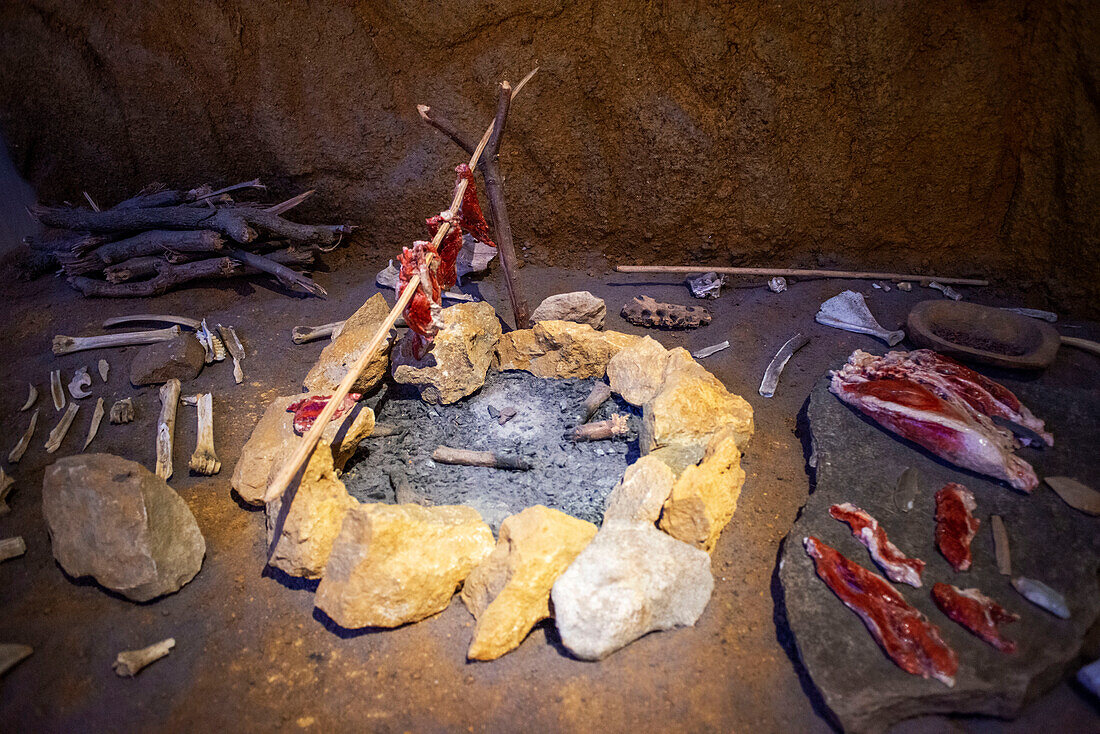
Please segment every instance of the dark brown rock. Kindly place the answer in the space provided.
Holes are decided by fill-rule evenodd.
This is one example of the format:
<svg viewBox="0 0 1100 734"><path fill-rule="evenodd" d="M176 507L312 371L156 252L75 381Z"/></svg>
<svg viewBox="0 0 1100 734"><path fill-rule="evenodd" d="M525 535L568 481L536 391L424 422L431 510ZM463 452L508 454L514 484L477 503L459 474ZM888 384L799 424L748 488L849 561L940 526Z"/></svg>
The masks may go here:
<svg viewBox="0 0 1100 734"><path fill-rule="evenodd" d="M130 382L135 386L162 384L173 378L185 383L198 376L202 369L205 359L205 353L199 341L192 334L183 334L174 339L145 346L135 355L131 365Z"/></svg>
<svg viewBox="0 0 1100 734"><path fill-rule="evenodd" d="M75 577L92 576L103 586L136 601L146 601L177 591L200 571L205 551L205 541L187 504L165 481L135 462L105 453L64 457L45 469L43 484L43 512L50 534L54 556L65 572Z"/></svg>
<svg viewBox="0 0 1100 734"><path fill-rule="evenodd" d="M702 307L659 302L645 295L639 295L622 307L621 316L632 323L643 326L667 329L687 329L696 328L710 323L712 317L710 312Z"/></svg>

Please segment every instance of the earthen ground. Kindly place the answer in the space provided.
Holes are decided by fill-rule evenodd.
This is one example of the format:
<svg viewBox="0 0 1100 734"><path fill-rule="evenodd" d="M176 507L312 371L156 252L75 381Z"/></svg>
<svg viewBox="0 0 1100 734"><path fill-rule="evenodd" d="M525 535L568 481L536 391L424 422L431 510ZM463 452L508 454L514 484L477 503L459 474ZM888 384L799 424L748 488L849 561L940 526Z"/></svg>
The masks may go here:
<svg viewBox="0 0 1100 734"><path fill-rule="evenodd" d="M518 650L493 663L472 665L464 659L474 622L457 598L442 615L393 631L346 632L327 627L313 611L312 584L264 572L263 513L236 503L228 488L232 468L267 399L294 391L325 343L295 346L288 336L293 325L323 323L345 317L374 292L373 276L389 252L361 259L327 256L339 268L317 276L332 296L327 300L291 298L258 279L191 289L148 301L88 301L53 276L7 286L0 338L7 352L0 371L0 410L12 445L27 420L17 413L30 379L38 385L43 412L33 446L13 472L17 482L10 516L0 519L0 535L23 534L28 554L0 565L0 641L30 643L36 652L0 683L0 718L4 729L38 731L269 731L273 729L325 731L685 731L824 732L830 729L777 621L775 565L778 547L810 490L799 417L814 380L857 348L882 348L873 339L813 324L817 304L848 286L864 291L884 326L897 327L912 303L940 295L918 287L911 293L879 291L860 281L806 281L777 296L762 288L727 290L720 300L706 304L716 314L711 326L691 332L646 332L619 319L619 307L637 292L682 303L695 303L675 280L527 266L519 274L532 306L551 293L585 288L608 300L608 329L652 334L668 347L698 348L728 339L733 347L701 361L733 391L744 395L756 410L756 434L743 461L748 475L736 513L714 552L715 593L695 628L649 635L599 663L578 662L563 652L551 627L539 626ZM50 343L53 334L95 334L106 316L153 311L200 316L235 325L248 347L244 385L234 386L228 362L209 368L183 392L215 391L215 436L223 472L211 478L189 476L185 466L194 444L194 410L180 406L173 485L193 509L209 545L203 571L176 595L142 606L105 593L92 583L66 578L53 560L40 509L40 486L47 457L40 445L57 418L48 399L48 371L59 366L67 373L106 355L113 365L106 396L136 395L138 418L128 426L104 425L92 447L152 465L156 391L131 389L125 380L133 349L52 357ZM1086 695L1064 683L1035 703L1016 722L932 719L903 723L898 732L1079 731L1098 726L1098 708ZM170 636L178 641L173 653L132 680L118 679L110 668L116 653ZM756 394L762 371L780 344L800 329L813 339L789 364L773 400ZM1088 381L1096 375L1096 357L1066 349L1042 380ZM82 441L91 404L86 405L58 455L73 453ZM508 321L494 276L476 287ZM1027 304L1026 293L976 293L982 302ZM1062 333L1100 338L1100 324L1059 323Z"/></svg>

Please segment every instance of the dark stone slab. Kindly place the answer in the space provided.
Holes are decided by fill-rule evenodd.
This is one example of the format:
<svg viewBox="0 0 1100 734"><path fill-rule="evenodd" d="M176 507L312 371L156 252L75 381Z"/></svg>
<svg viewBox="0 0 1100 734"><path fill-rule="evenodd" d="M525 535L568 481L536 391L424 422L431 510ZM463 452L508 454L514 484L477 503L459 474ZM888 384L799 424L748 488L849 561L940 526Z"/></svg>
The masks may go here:
<svg viewBox="0 0 1100 734"><path fill-rule="evenodd" d="M131 367L130 381L132 385L138 386L162 384L174 378L186 383L198 376L204 365L205 353L198 339L190 334L183 334L174 339L145 346L135 354Z"/></svg>
<svg viewBox="0 0 1100 734"><path fill-rule="evenodd" d="M957 713L1012 717L1027 702L1058 682L1080 649L1083 638L1100 613L1100 521L1069 508L1044 484L1029 496L946 463L878 427L828 392L828 380L821 380L810 396L808 414L816 460L816 485L780 552L781 605L804 667L843 729L858 732L881 731L901 720L918 715ZM818 578L801 544L804 536L815 535L856 562L880 573L868 553L844 525L828 516L829 505L846 501L856 503L877 518L900 550L927 562L922 588L895 585L905 598L937 625L958 654L960 666L954 688L904 673L882 652L855 613L846 608ZM1023 449L1018 454L1033 464L1040 476L1064 474L1090 482L1100 475L1100 455L1095 451L1100 397L1094 390L1059 388L1040 379L1029 382L1004 381L1054 432L1056 447L1044 451ZM1020 644L1016 654L1001 654L938 611L929 595L932 584L942 581L964 588L976 587L1022 618L1002 629ZM973 567L956 574L934 547L934 492L950 481L958 481L974 491L981 526L973 542ZM1071 620L1060 620L1023 599L997 571L989 515L1002 515L1011 540L1013 573L1039 579L1065 594L1072 613ZM921 471L921 487L912 510L905 514L893 504L897 477L910 465Z"/></svg>

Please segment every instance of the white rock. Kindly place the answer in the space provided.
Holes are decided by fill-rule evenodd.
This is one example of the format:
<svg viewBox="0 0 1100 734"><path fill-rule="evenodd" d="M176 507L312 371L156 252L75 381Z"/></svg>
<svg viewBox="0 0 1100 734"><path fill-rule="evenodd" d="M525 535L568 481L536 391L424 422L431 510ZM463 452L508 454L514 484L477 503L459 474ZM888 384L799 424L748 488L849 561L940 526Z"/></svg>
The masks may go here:
<svg viewBox="0 0 1100 734"><path fill-rule="evenodd" d="M559 320L587 324L596 329L602 329L606 319L606 305L604 300L587 291L577 291L549 296L537 307L531 315L531 323L550 320Z"/></svg>

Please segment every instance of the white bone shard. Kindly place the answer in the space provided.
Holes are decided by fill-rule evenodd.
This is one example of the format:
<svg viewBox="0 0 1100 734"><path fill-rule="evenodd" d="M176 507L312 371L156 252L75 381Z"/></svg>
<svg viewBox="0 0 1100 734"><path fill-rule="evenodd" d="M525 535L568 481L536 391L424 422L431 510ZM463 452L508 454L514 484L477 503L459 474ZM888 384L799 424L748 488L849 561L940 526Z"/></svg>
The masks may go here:
<svg viewBox="0 0 1100 734"><path fill-rule="evenodd" d="M65 392L62 383L60 370L55 370L50 372L51 388L51 395L56 412L64 409L66 404Z"/></svg>
<svg viewBox="0 0 1100 734"><path fill-rule="evenodd" d="M31 417L30 423L20 440L8 455L8 461L13 464L18 462L22 457L29 445L35 431L40 410L36 408Z"/></svg>
<svg viewBox="0 0 1100 734"><path fill-rule="evenodd" d="M133 677L150 664L168 655L170 650L176 645L174 638L168 638L141 649L120 652L112 666L117 675L121 677Z"/></svg>
<svg viewBox="0 0 1100 734"><path fill-rule="evenodd" d="M158 476L167 481L173 473L172 460L172 447L177 408L181 387L180 380L173 378L160 388L161 409L156 428L156 467L155 472Z"/></svg>
<svg viewBox="0 0 1100 734"><path fill-rule="evenodd" d="M91 395L91 391L86 389L92 385L92 379L87 366L82 366L76 370L73 377L68 384L68 390L74 399L81 399Z"/></svg>
<svg viewBox="0 0 1100 734"><path fill-rule="evenodd" d="M868 309L863 294L847 290L822 303L815 319L817 323L853 332L871 335L883 340L891 347L897 344L906 336L902 330L890 331L881 326Z"/></svg>
<svg viewBox="0 0 1100 734"><path fill-rule="evenodd" d="M101 378L104 383L108 382L107 381L110 368L109 362L105 359L100 359L98 362L98 371Z"/></svg>
<svg viewBox="0 0 1100 734"><path fill-rule="evenodd" d="M53 453L57 451L64 439L72 423L79 408L79 403L70 403L58 423L50 433L45 446L47 453Z"/></svg>
<svg viewBox="0 0 1100 734"><path fill-rule="evenodd" d="M38 395L37 389L33 383L28 383L29 390L27 399L20 409L20 412L28 410L36 402Z"/></svg>
<svg viewBox="0 0 1100 734"><path fill-rule="evenodd" d="M97 401L93 414L87 437L82 448L83 452L95 437L97 433L104 414L104 400L101 396Z"/></svg>
<svg viewBox="0 0 1100 734"><path fill-rule="evenodd" d="M4 561L24 555L26 551L26 545L22 536L15 536L7 538L0 539L0 562Z"/></svg>

